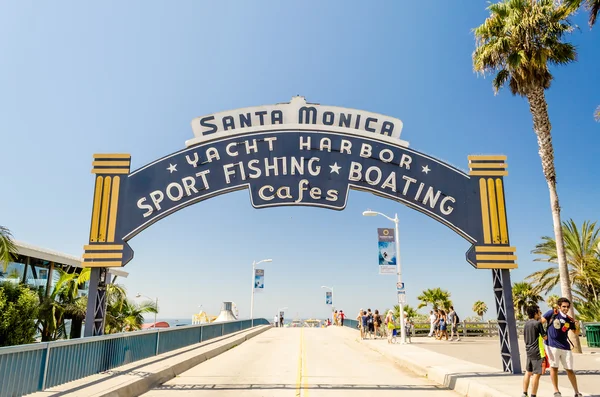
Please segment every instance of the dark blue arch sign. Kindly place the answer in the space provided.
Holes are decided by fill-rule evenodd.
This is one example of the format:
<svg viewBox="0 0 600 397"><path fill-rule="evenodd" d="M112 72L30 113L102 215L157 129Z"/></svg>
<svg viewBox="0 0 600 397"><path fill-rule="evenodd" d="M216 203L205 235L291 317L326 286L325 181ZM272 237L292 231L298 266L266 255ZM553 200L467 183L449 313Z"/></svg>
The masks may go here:
<svg viewBox="0 0 600 397"><path fill-rule="evenodd" d="M194 138L186 142L186 148L157 160L134 171L130 170L131 158L130 154L95 154L93 162L95 185L89 242L84 248L83 265L92 268L88 309L86 320L86 336L102 334L104 328L106 268L125 266L134 257L128 241L157 221L189 205L236 190L249 189L251 204L256 208L279 206L311 206L339 210L345 209L350 189L365 191L402 203L427 215L453 230L472 244L465 258L477 269L492 269L504 369L510 372L520 372L520 366L513 312L509 269L517 268L515 250L509 242L503 179L507 174L505 155L476 155L468 157L469 172L464 172L442 161L409 148L407 142L400 139L402 122L395 118L364 111L309 103L302 97L294 97L290 102L228 111L197 118L192 121Z"/></svg>
<svg viewBox="0 0 600 397"><path fill-rule="evenodd" d="M363 111L307 103L303 97L294 97L289 103L241 109L197 118L192 121L195 138L186 142L186 148L130 172L130 154L94 154L93 169L96 179L89 244L85 246L84 266L116 267L126 265L134 255L127 242L153 223L189 205L236 190L249 189L251 204L256 208L279 206L312 206L338 210L345 209L350 189L365 191L400 202L425 214L452 229L472 244L466 258L475 268L496 269L516 268L514 248L509 245L503 177L507 174L505 156L469 156L469 174L444 162L409 148L407 142L400 139L402 122L398 119Z"/></svg>

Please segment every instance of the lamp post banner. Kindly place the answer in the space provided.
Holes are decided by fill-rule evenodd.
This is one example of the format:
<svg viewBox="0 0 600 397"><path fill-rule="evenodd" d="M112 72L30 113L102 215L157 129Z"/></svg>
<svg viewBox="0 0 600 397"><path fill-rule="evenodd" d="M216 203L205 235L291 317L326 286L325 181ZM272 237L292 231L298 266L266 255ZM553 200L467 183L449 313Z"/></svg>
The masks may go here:
<svg viewBox="0 0 600 397"><path fill-rule="evenodd" d="M256 293L265 291L264 290L264 269L255 269L254 289Z"/></svg>
<svg viewBox="0 0 600 397"><path fill-rule="evenodd" d="M397 274L397 257L395 241L395 234L393 228L377 228L378 238L378 249L379 253L378 258L379 270L379 274Z"/></svg>
<svg viewBox="0 0 600 397"><path fill-rule="evenodd" d="M332 292L328 291L326 291L326 304L328 305L332 305Z"/></svg>

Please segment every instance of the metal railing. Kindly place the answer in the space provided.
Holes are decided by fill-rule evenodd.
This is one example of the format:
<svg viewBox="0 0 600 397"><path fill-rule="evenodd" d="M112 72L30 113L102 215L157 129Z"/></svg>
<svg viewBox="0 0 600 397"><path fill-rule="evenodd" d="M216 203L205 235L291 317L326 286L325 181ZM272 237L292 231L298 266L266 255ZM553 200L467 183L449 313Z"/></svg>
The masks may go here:
<svg viewBox="0 0 600 397"><path fill-rule="evenodd" d="M251 319L227 322L154 329L69 340L63 340L0 348L0 397L18 397L106 371L127 364L225 335L251 328ZM254 319L254 325L270 325L266 319Z"/></svg>
<svg viewBox="0 0 600 397"><path fill-rule="evenodd" d="M497 321L477 322L471 322L463 321L459 323L457 330L460 336L463 337L492 337L499 336L498 329L498 325ZM430 322L413 322L414 324L411 330L411 336L427 336L430 331ZM585 327L588 325L600 325L600 322L580 322L581 337L586 337L586 332ZM358 329L358 322L354 320L345 319L343 325L354 329ZM517 329L518 335L522 335L525 321L517 321ZM399 329L399 323L395 327Z"/></svg>

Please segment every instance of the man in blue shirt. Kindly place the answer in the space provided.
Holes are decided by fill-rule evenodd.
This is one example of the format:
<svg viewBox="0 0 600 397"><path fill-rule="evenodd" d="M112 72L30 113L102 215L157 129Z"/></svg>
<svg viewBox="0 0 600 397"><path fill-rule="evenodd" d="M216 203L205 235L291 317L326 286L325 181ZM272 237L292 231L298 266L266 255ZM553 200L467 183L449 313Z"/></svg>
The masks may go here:
<svg viewBox="0 0 600 397"><path fill-rule="evenodd" d="M576 376L573 370L573 357L571 349L571 343L568 337L568 331L572 330L576 332L576 324L574 319L567 315L570 308L571 302L566 298L562 297L557 302L558 310L556 308L545 313L543 317L547 323L547 338L546 343L549 347L546 349L550 365L550 371L551 379L554 389L554 397L561 397L562 395L558 388L558 369L560 361L565 370L572 386L575 391L575 397L583 396L578 389Z"/></svg>

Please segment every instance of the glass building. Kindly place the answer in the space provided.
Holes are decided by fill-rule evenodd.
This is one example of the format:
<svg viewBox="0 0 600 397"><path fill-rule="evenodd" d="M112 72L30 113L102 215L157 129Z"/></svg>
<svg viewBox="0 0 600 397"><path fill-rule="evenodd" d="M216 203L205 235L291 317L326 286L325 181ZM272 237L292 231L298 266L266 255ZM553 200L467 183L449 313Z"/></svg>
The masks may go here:
<svg viewBox="0 0 600 397"><path fill-rule="evenodd" d="M0 282L10 281L11 282L27 284L36 288L41 287L46 295L49 295L61 275L56 269L60 269L69 274L74 273L79 274L82 270L82 258L38 247L19 241L15 241L17 252L14 261L9 263L5 272L0 265ZM117 277L127 277L129 273L119 269L110 269L111 278L111 282L115 281ZM88 287L87 281L79 292L82 295L87 295Z"/></svg>

